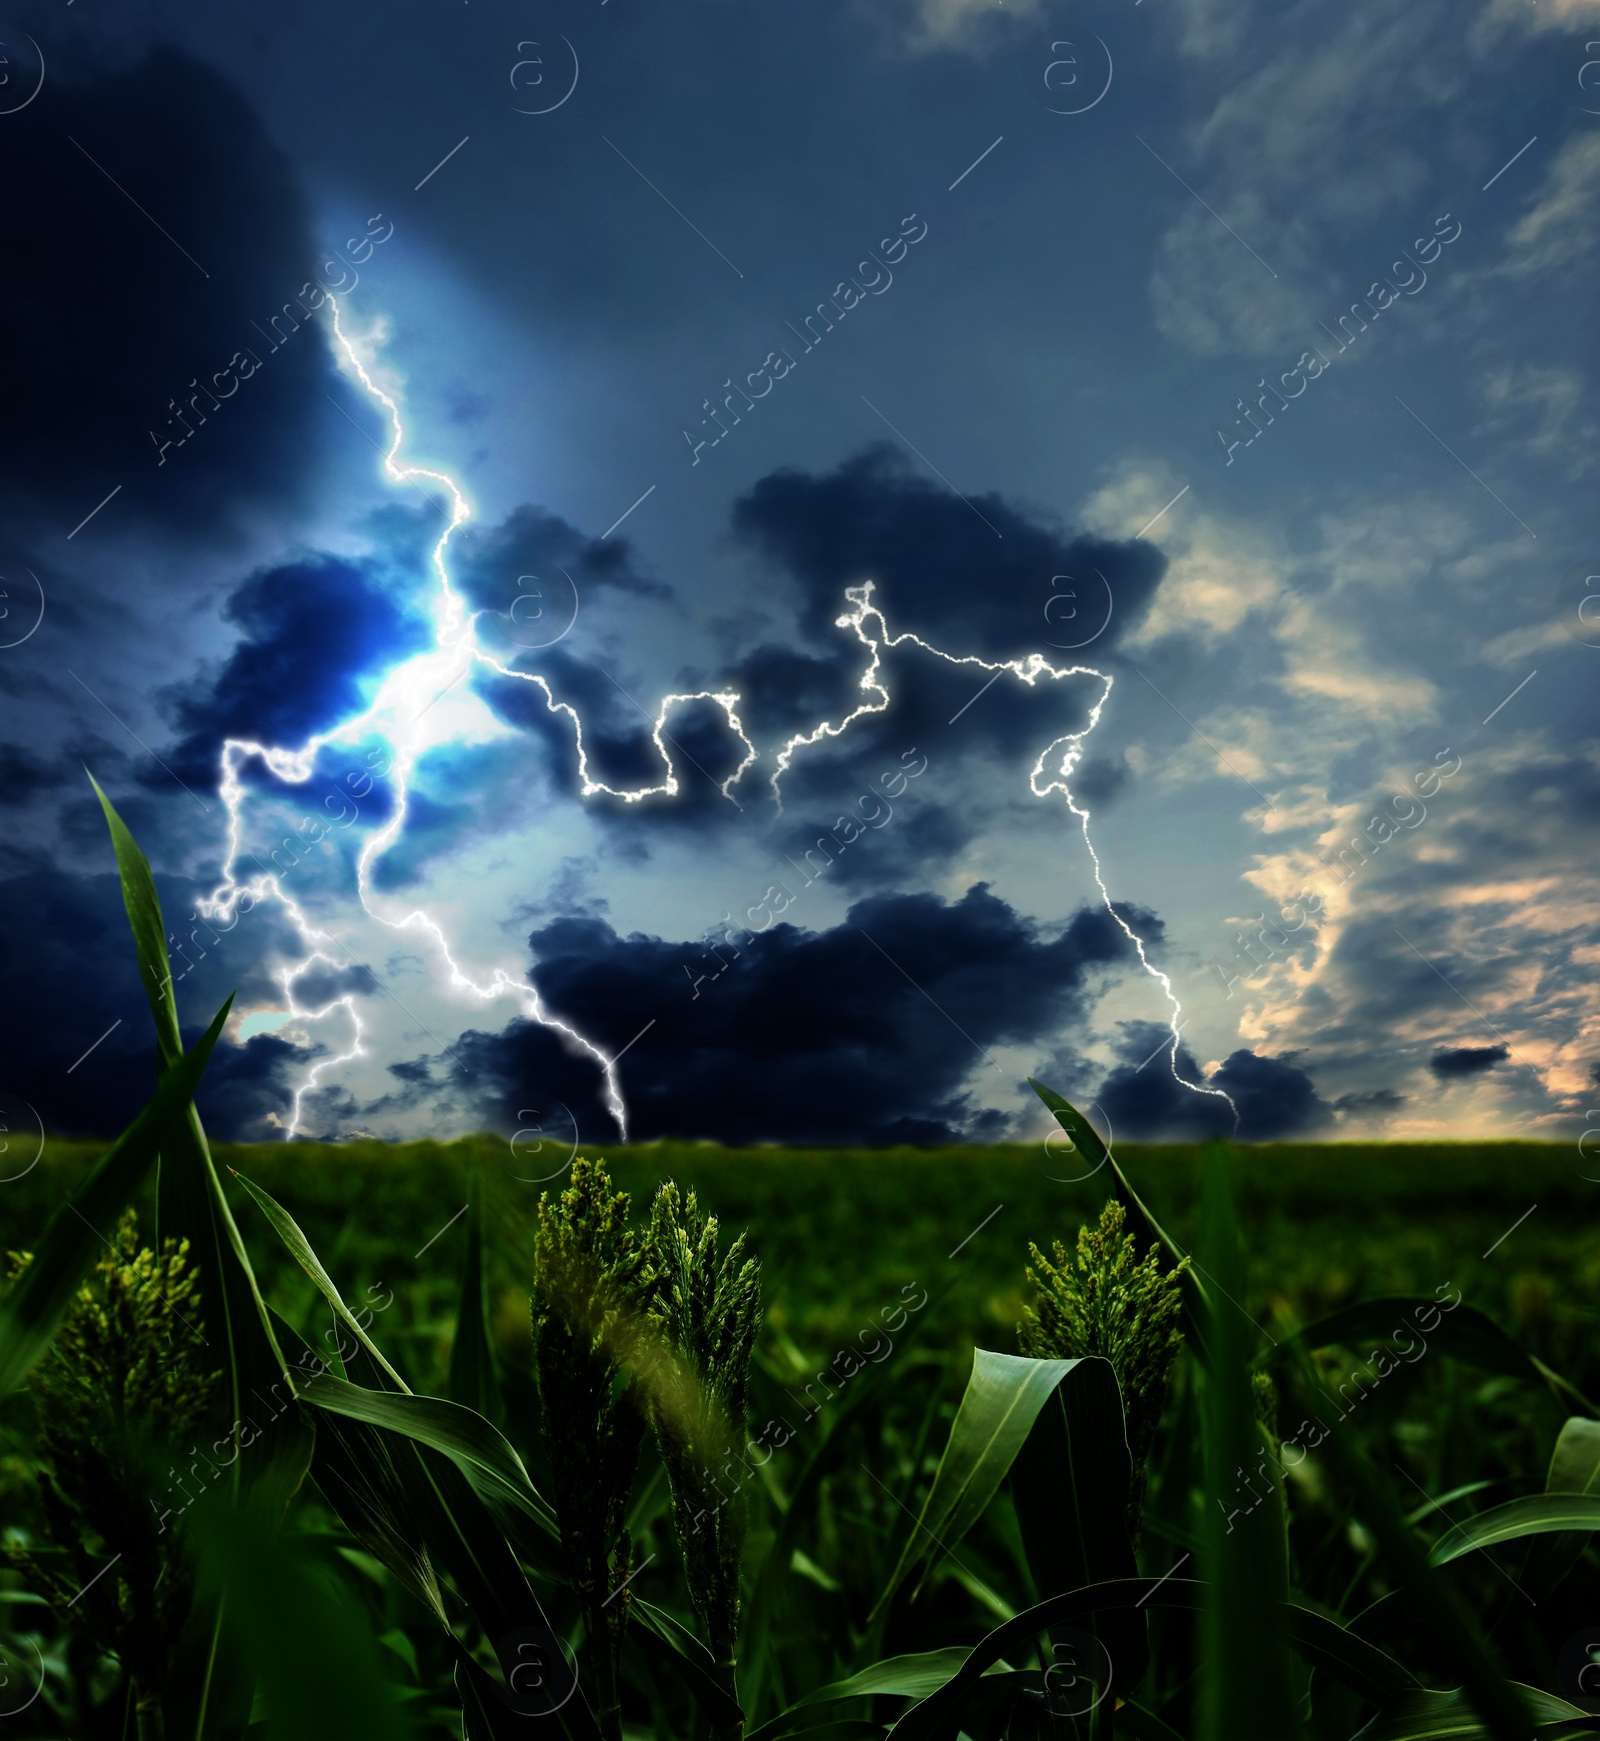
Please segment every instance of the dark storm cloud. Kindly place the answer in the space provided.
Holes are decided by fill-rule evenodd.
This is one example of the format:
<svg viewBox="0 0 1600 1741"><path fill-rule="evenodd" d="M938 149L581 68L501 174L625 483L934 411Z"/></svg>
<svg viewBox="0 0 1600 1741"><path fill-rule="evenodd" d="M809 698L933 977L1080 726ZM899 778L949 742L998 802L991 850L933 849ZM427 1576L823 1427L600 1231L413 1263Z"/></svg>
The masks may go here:
<svg viewBox="0 0 1600 1741"><path fill-rule="evenodd" d="M1093 644L1107 647L1144 617L1167 564L1161 552L1150 544L1065 535L1042 526L993 492L971 499L984 520L950 491L913 473L894 450L877 444L824 476L785 468L764 478L734 506L735 532L792 575L802 589L802 625L813 638L832 639L845 588L871 578L893 633L911 629L943 650L1008 658L1039 651L1056 663L1074 663L1072 650L1055 644L1085 639L1106 614L1106 587L1112 601L1109 625Z"/></svg>
<svg viewBox="0 0 1600 1741"><path fill-rule="evenodd" d="M469 524L457 533L451 545L451 571L458 588L475 610L508 614L520 596L533 599L516 614L517 627L528 646L540 640L539 624L548 628L552 636L563 632L573 611L572 593L559 580L564 575L576 590L578 601L604 589L663 600L673 596L669 585L637 572L635 552L625 536L611 542L589 537L544 508L524 503L493 528ZM536 595L530 581L546 588Z"/></svg>
<svg viewBox="0 0 1600 1741"><path fill-rule="evenodd" d="M0 806L13 806L25 803L39 793L59 784L63 776L59 766L46 761L27 749L11 744L0 744Z"/></svg>
<svg viewBox="0 0 1600 1741"><path fill-rule="evenodd" d="M1480 1047L1463 1047L1436 1052L1430 1060L1430 1069L1441 1078L1460 1077L1485 1073L1509 1057L1509 1050L1504 1044Z"/></svg>
<svg viewBox="0 0 1600 1741"><path fill-rule="evenodd" d="M1380 1089L1367 1094L1353 1093L1340 1096L1332 1104L1334 1112L1379 1117L1396 1112L1406 1103L1407 1096L1388 1089Z"/></svg>
<svg viewBox="0 0 1600 1741"><path fill-rule="evenodd" d="M792 574L802 587L802 625L827 643L820 654L764 641L712 677L684 681L736 693L742 726L763 755L728 801L718 790L745 753L718 707L702 703L676 709L664 733L682 791L676 799L630 805L600 797L592 808L599 824L638 855L663 834L726 829L774 812L768 782L783 744L869 705L839 736L824 735L797 754L781 777L785 812L774 844L792 858L810 851L910 756L939 760L938 797L920 788L912 811L862 853L838 854L839 880L860 889L896 886L949 865L992 821L997 805L1029 806L1026 769L1048 744L1083 727L1101 690L1094 676L1029 684L907 645L881 652L877 688L862 688L873 652L851 629L837 627L846 586L874 576L893 633L911 626L944 651L1016 657L1040 647L1049 587L1021 614L1011 594L1040 574L1062 593L1061 574L1090 560L1114 586L1125 626L1142 615L1165 564L1152 546L1063 539L998 501L988 503L1006 531L1004 548L976 521L979 543L949 512L962 504L905 472L887 450L873 449L823 479L785 470L765 477L733 510L734 531ZM648 732L656 701L625 691L611 672L566 640L521 656L582 719L592 778L626 789L658 784L665 772ZM481 607L503 612L520 563L548 568L551 550L595 577L637 592L647 589L624 561L552 517L525 508L479 545L467 594ZM537 686L479 671L474 683L498 716L542 739L552 780L571 796L579 789L571 722L550 709ZM1091 769L1088 784L1103 802L1126 782L1126 768ZM1017 769L1009 786L996 786L995 764Z"/></svg>
<svg viewBox="0 0 1600 1741"><path fill-rule="evenodd" d="M359 679L431 643L431 633L396 602L374 565L318 555L253 574L238 587L224 608L224 616L244 633L215 678L198 693L175 695L172 706L183 737L167 760L189 785L215 787L222 740L232 736L291 747L360 708Z"/></svg>
<svg viewBox="0 0 1600 1741"><path fill-rule="evenodd" d="M43 865L6 881L7 898L0 910L0 969L10 994L0 1005L0 1054L7 1060L2 1086L26 1097L52 1132L109 1136L125 1126L155 1090L155 1039L117 878L112 874L66 878ZM159 882L169 927L177 1003L186 1043L193 1043L228 993L237 989L243 1002L271 1001L277 992L267 957L290 944L287 924L260 909L219 939L209 927L188 922L198 888L162 877ZM242 1047L220 1040L196 1099L214 1137L263 1137L266 1110L283 1116L292 1098L290 1079L312 1055L265 1034ZM125 807L131 823L139 813L136 800ZM100 824L106 862L112 855Z"/></svg>
<svg viewBox="0 0 1600 1741"><path fill-rule="evenodd" d="M1226 1103L1215 1095L1196 1092L1174 1079L1170 1060L1170 1029L1153 1022L1121 1023L1120 1053L1124 1060L1106 1076L1095 1097L1117 1138L1136 1140L1195 1140L1214 1135L1235 1136L1242 1141L1274 1141L1322 1134L1333 1124L1333 1109L1318 1096L1310 1076L1296 1065L1295 1054L1269 1058L1241 1048L1230 1055L1213 1077L1205 1078L1192 1054L1180 1042L1176 1067L1184 1082L1224 1091L1240 1112L1237 1133Z"/></svg>
<svg viewBox="0 0 1600 1741"><path fill-rule="evenodd" d="M379 983L370 967L364 964L354 964L340 969L318 963L298 976L294 983L295 1003L303 1009L322 1008L338 999L348 996L370 996L380 991Z"/></svg>
<svg viewBox="0 0 1600 1741"><path fill-rule="evenodd" d="M285 504L309 475L332 372L324 339L298 300L319 264L293 174L246 99L219 74L176 50L160 49L138 64L78 85L59 75L0 131L10 269L0 287L0 328L26 340L7 347L7 415L0 431L0 485L9 512L78 518L117 484L116 521L142 519L181 539L228 523L243 506Z"/></svg>
<svg viewBox="0 0 1600 1741"><path fill-rule="evenodd" d="M847 665L847 657L856 657L854 649L846 656L818 658L781 645L764 643L746 654L726 671L729 686L741 696L739 711L746 728L757 741L781 741L799 731L809 731L820 719L838 719L847 714L860 696L856 677Z"/></svg>
<svg viewBox="0 0 1600 1741"><path fill-rule="evenodd" d="M641 1032L620 1066L635 1137L674 1135L730 1142L934 1143L1007 1134L1007 1115L980 1107L970 1089L976 1073L992 1076L987 1047L1038 1041L1084 1016L1092 975L1129 958L1128 940L1106 912L1085 908L1051 937L979 883L953 904L930 894L887 895L858 901L840 926L812 933L782 923L709 951L638 934L623 938L601 919L562 919L531 934L535 982L549 1008L615 1053ZM551 1031L521 1020L498 1034L467 1032L452 1049L470 1070L481 1117L503 1127L529 1101L564 1101L587 1141L611 1136L614 1127L598 1100L598 1072L590 1059L569 1054ZM1153 914L1130 914L1148 936L1161 931Z"/></svg>

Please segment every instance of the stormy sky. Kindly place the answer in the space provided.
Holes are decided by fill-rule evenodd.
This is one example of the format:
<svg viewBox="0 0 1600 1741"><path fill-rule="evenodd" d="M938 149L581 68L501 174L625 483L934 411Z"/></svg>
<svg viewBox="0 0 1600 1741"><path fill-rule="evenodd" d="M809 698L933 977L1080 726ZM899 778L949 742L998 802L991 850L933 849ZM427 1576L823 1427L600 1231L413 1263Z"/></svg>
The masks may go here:
<svg viewBox="0 0 1600 1741"><path fill-rule="evenodd" d="M1594 288L1600 224L1600 1L836 0L786 8L723 0L647 10L628 0L199 8L15 5L0 21L0 144L7 191L0 438L0 937L5 1119L112 1132L151 1090L154 1053L92 772L156 866L186 1029L239 995L201 1096L209 1128L236 1140L513 1133L877 1144L1028 1138L1043 1128L1030 1073L1084 1103L1118 1139L1568 1136L1600 1098L1600 748Z"/></svg>

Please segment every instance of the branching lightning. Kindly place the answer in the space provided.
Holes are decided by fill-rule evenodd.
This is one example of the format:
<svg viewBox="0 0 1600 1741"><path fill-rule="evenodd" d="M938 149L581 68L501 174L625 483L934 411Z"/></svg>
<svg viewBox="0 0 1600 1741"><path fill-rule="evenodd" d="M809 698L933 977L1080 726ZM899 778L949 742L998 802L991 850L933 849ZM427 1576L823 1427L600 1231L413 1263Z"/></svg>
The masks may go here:
<svg viewBox="0 0 1600 1741"><path fill-rule="evenodd" d="M509 667L477 642L477 618L452 584L446 555L453 533L473 515L471 506L451 476L398 459L406 437L396 399L374 379L330 296L334 337L343 366L387 413L392 437L382 464L392 483L423 489L422 479L442 489L449 502L445 524L432 549L434 646L392 667L365 709L294 750L243 739L226 739L221 754L219 791L228 812L227 849L220 885L197 906L204 919L231 928L244 903L279 902L308 951L278 975L290 1016L303 1024L328 1019L341 1009L349 1018L349 1048L312 1065L295 1095L285 1138L299 1135L305 1098L328 1072L364 1054L363 1027L354 995L337 997L318 1008L300 1007L296 984L314 968L351 966L355 959L335 936L313 924L274 871L245 851L242 838L246 790L241 772L253 759L288 787L308 783L323 748L379 739L392 753L393 814L363 845L356 862L358 896L367 915L396 932L420 932L443 962L452 989L483 1002L510 999L525 1017L561 1035L569 1047L592 1056L603 1072L606 1105L626 1138L627 1114L614 1057L546 1007L532 983L501 966L479 979L462 969L440 923L422 908L389 912L373 895L373 869L405 831L411 774L424 751L455 736L434 706L477 665L538 688L550 713L562 717L571 730L582 797L605 795L627 804L677 795L681 785L665 740L667 720L677 706L705 701L719 708L744 748L743 760L718 786L727 800L760 756L738 716L739 694L723 690L663 696L649 731L664 773L654 785L617 789L591 776L581 717L571 705L557 699L543 675ZM1089 666L1055 667L1038 654L999 663L945 653L910 632L892 635L868 582L845 590L850 609L835 624L852 631L870 655L858 684L865 699L844 718L791 737L777 752L769 784L778 815L782 813L781 779L799 752L844 734L857 719L886 711L892 698L880 674L884 649L910 644L947 663L1014 677L1029 686L1081 676L1098 679L1102 690L1082 728L1049 744L1031 771L1029 788L1041 799L1059 790L1080 824L1105 908L1133 945L1146 972L1159 983L1172 1011L1170 1061L1173 1077L1185 1087L1233 1103L1220 1089L1185 1082L1177 1070L1180 1006L1167 975L1150 963L1142 941L1111 901L1089 833L1089 812L1075 802L1068 781L1112 691L1112 677ZM240 880L240 857L249 857L261 874Z"/></svg>

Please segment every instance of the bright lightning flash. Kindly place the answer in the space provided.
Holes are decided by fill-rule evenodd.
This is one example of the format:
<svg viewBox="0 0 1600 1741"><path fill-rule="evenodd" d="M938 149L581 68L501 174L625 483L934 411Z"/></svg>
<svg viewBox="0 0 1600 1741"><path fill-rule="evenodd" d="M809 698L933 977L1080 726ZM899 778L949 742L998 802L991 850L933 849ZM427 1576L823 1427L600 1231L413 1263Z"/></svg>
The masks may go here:
<svg viewBox="0 0 1600 1741"><path fill-rule="evenodd" d="M364 845L357 859L357 889L365 913L396 932L420 932L434 948L455 991L485 1003L509 998L525 1017L559 1034L570 1048L590 1055L603 1071L605 1102L625 1139L628 1119L615 1061L604 1049L547 1009L532 983L502 966L476 978L460 965L439 922L423 909L390 910L373 896L373 867L404 833L410 776L425 750L461 737L433 707L478 664L540 689L549 713L563 717L572 731L580 792L585 798L603 794L627 803L679 793L679 780L663 737L668 717L679 704L709 702L720 708L746 753L719 788L727 799L759 756L738 716L739 695L727 690L663 696L650 729L664 774L656 784L622 790L591 777L580 716L571 705L557 700L543 675L511 669L477 643L477 616L452 585L446 558L449 541L473 511L451 476L398 461L405 435L396 399L375 381L330 296L334 336L345 368L387 413L393 435L382 464L393 483L440 488L449 502L445 525L432 549L434 646L394 666L364 710L293 750L230 737L223 744L219 790L229 816L227 854L218 888L197 905L201 916L232 926L243 900L279 902L308 950L278 976L291 1016L305 1025L343 1011L349 1022L349 1049L313 1064L295 1095L285 1138L299 1135L305 1096L319 1086L324 1073L365 1054L362 1022L351 994L312 1009L299 1006L295 984L313 968L353 965L355 959L337 938L314 924L272 871L243 849L244 767L254 758L285 786L306 784L323 747L378 739L388 746L395 799L392 817ZM865 698L846 718L791 738L777 753L769 787L781 815L780 779L800 751L843 734L856 719L887 710L891 695L879 676L883 650L909 643L953 665L1012 675L1029 686L1079 676L1098 678L1102 690L1082 730L1053 741L1032 769L1030 788L1040 798L1058 790L1080 822L1105 908L1132 943L1171 1006L1171 1072L1184 1087L1232 1102L1221 1090L1185 1082L1177 1071L1180 1007L1168 977L1149 961L1142 941L1112 904L1089 833L1089 813L1073 799L1068 781L1111 692L1112 677L1090 667L1055 668L1039 655L997 663L945 653L910 633L891 635L869 583L845 590L851 608L836 624L853 631L871 656L859 682ZM261 874L240 881L240 856L252 857Z"/></svg>

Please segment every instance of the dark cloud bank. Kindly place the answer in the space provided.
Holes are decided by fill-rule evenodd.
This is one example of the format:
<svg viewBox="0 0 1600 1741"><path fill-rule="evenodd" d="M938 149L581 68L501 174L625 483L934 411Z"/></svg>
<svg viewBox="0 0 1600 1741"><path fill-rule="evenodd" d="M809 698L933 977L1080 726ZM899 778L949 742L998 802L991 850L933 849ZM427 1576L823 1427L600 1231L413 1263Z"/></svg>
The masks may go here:
<svg viewBox="0 0 1600 1741"><path fill-rule="evenodd" d="M534 981L552 1009L615 1052L651 1023L621 1065L635 1135L857 1144L929 1143L1012 1135L1013 1118L982 1100L1018 1101L987 1055L1003 1045L1059 1053L1064 1031L1081 1043L1100 983L1131 964L1128 939L1106 912L1086 907L1059 930L1039 927L979 883L953 903L905 887L946 867L984 824L974 786L1082 721L1092 690L999 683L952 728L976 681L909 648L886 659L894 706L794 768L783 846L833 828L839 793L941 743L942 769L967 769L837 872L861 894L840 926L810 931L782 921L721 951L615 931L600 917L559 916L530 935ZM295 178L248 103L218 74L170 50L76 86L60 80L5 130L9 237L16 259L51 262L49 273L12 272L0 292L6 330L29 335L9 361L9 415L0 434L0 512L18 549L60 531L118 481L120 526L151 542L222 547L250 515L292 513L316 480L335 400L350 401L316 320L273 321L325 272ZM741 689L747 726L764 748L857 704L864 649L834 626L847 588L871 577L891 629L988 658L1077 657L1046 608L1067 577L1111 613L1093 651L1107 656L1150 607L1166 563L1156 547L1056 531L994 492L961 503L876 447L823 474L775 471L734 506L733 533L794 605L799 637L751 645L711 681ZM238 641L220 661L167 692L164 760L197 791L213 787L223 737L296 743L353 709L363 679L422 645L423 518L397 507L372 528L377 555L360 559L310 550L238 578L221 608ZM9 1076L55 1130L106 1133L123 1124L153 1087L153 1054L114 878L64 876L33 848L14 861L0 927L0 961L14 994L0 1011ZM380 1118L385 1106L435 1106L458 1123L512 1127L529 1099L566 1101L587 1137L613 1134L593 1062L521 1020L454 1043L470 1078L442 1059L396 1062L388 1100L342 1114ZM459 538L457 581L473 608L504 613L520 575L564 571L582 591L667 599L668 588L640 572L625 539L602 543L534 505ZM643 726L580 636L520 656L584 713L596 773L617 785L659 770ZM309 1055L273 1034L218 1049L199 1100L219 1137L263 1137L284 1117ZM1137 1022L1124 1028L1118 1065L1097 1091L1121 1136L1209 1134L1220 1106L1173 1083L1163 1060L1138 1068L1162 1030ZM715 709L677 718L672 735L700 767L677 806L594 806L616 835L734 826L714 787L740 753ZM1240 1104L1244 1138L1317 1133L1333 1118L1299 1063L1235 1052L1216 1079ZM186 1015L208 1014L228 991L271 1002L270 962L298 952L282 917L261 910L197 964L179 992ZM67 782L58 818L63 837L89 847L98 825L64 762L13 743L0 752L0 802L25 805ZM526 684L482 680L484 698L539 747L557 789L573 787L570 735ZM142 767L125 772L115 795L146 845L163 841L167 796ZM168 239L146 221L90 158L134 192L159 184ZM191 910L199 886L163 881L171 923ZM376 989L363 968L314 989L363 997ZM1128 775L1109 763L1085 774L1103 801ZM1128 908L1126 918L1159 950L1160 918ZM1441 1075L1487 1068L1461 1051L1434 1061ZM247 376L233 359L248 347L259 363ZM119 1021L79 1069L76 1054ZM103 293L111 261L120 295Z"/></svg>

